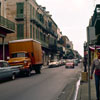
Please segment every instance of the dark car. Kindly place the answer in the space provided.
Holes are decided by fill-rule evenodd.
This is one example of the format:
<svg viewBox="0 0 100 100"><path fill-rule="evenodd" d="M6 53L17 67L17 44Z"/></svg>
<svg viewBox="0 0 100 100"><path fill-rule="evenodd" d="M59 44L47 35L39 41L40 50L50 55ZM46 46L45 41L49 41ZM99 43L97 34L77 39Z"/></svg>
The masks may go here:
<svg viewBox="0 0 100 100"><path fill-rule="evenodd" d="M77 66L78 66L79 61L77 60L79 59L74 59L74 65Z"/></svg>
<svg viewBox="0 0 100 100"><path fill-rule="evenodd" d="M7 61L1 60L0 61L0 80L5 79L3 78L7 78L10 77L13 81L15 78L15 76L19 74L19 66L10 66Z"/></svg>

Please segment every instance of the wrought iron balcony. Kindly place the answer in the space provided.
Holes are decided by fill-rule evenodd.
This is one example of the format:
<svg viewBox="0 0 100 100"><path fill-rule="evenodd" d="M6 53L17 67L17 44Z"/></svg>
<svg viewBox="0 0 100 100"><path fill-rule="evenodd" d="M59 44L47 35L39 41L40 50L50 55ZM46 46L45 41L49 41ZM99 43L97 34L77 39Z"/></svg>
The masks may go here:
<svg viewBox="0 0 100 100"><path fill-rule="evenodd" d="M36 40L39 41L41 43L42 47L48 48L48 43L38 39Z"/></svg>
<svg viewBox="0 0 100 100"><path fill-rule="evenodd" d="M46 26L37 18L34 16L35 17L31 17L31 22L35 23L35 24L44 30L46 30Z"/></svg>
<svg viewBox="0 0 100 100"><path fill-rule="evenodd" d="M100 4L99 4L97 5L96 6L96 7L94 11L94 13L92 19L92 26L96 26L95 25L98 19L99 21L100 19Z"/></svg>
<svg viewBox="0 0 100 100"><path fill-rule="evenodd" d="M13 33L15 30L15 23L1 16L0 17L0 29L1 29L7 33Z"/></svg>

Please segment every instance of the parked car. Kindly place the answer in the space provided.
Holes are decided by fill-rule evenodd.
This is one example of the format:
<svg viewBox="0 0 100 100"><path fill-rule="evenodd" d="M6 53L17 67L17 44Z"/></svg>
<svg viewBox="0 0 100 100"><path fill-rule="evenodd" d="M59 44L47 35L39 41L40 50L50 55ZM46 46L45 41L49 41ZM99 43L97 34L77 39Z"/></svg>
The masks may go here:
<svg viewBox="0 0 100 100"><path fill-rule="evenodd" d="M64 59L60 59L62 60L59 60L59 66L61 66L65 64L65 60Z"/></svg>
<svg viewBox="0 0 100 100"><path fill-rule="evenodd" d="M1 60L0 61L0 80L1 80L5 78L11 78L13 81L15 78L17 74L18 76L19 71L19 67L21 66L10 66L7 61Z"/></svg>
<svg viewBox="0 0 100 100"><path fill-rule="evenodd" d="M52 68L60 66L58 65L60 64L56 61L51 61L49 64L49 68Z"/></svg>
<svg viewBox="0 0 100 100"><path fill-rule="evenodd" d="M74 68L74 60L72 59L67 59L66 62L65 67L68 68Z"/></svg>

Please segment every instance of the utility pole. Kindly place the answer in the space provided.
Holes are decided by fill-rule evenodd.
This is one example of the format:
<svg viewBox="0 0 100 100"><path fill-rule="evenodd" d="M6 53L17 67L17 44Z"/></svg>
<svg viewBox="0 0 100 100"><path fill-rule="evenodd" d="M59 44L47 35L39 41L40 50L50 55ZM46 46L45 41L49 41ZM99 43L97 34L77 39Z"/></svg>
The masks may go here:
<svg viewBox="0 0 100 100"><path fill-rule="evenodd" d="M90 38L89 35L89 27L87 27L87 42L88 54L88 61L87 59L88 63L88 100L91 100L91 89L90 76L90 63L89 52L90 54L89 49Z"/></svg>

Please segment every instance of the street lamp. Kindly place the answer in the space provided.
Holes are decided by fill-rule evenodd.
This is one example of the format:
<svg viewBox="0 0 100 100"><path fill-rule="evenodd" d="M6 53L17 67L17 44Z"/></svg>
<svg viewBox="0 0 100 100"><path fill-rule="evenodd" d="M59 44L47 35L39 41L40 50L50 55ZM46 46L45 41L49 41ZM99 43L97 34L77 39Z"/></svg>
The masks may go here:
<svg viewBox="0 0 100 100"><path fill-rule="evenodd" d="M90 86L91 88L90 79L90 67L89 58L90 60L89 55L89 46L90 42L89 31L89 27L87 27L87 42L88 54L88 91L89 97L88 95L88 100L91 100L91 89Z"/></svg>

